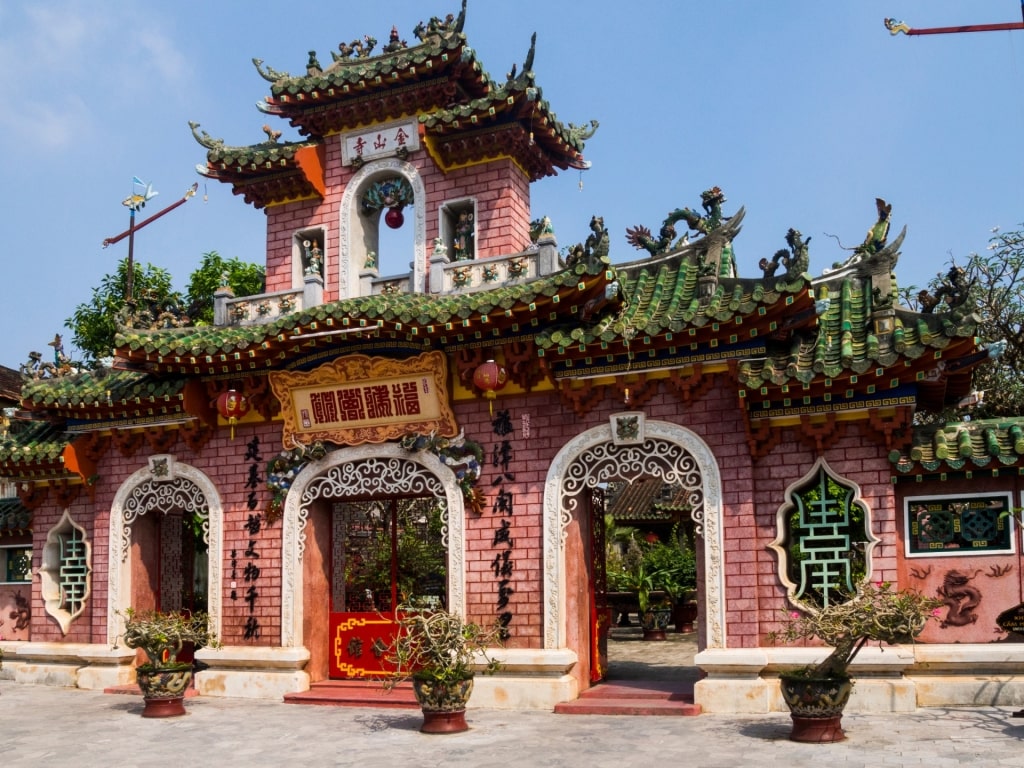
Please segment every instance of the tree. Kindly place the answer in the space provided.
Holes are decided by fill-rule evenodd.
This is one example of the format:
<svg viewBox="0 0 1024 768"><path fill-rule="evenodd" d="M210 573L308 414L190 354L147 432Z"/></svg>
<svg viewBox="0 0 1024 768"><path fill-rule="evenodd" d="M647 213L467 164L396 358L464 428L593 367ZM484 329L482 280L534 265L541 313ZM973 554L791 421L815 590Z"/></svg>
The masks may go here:
<svg viewBox="0 0 1024 768"><path fill-rule="evenodd" d="M961 268L952 259L949 269L932 279L928 290L915 294L914 287L903 292L909 306L926 309L937 297L940 301L932 307L935 311L950 307L954 296L966 290L967 295L962 309L976 312L981 319L976 333L983 343L1005 342L1005 348L999 357L980 366L974 372L974 388L984 396L971 413L974 419L1024 415L1024 384L1019 375L1024 359L1024 338L1021 334L1024 323L1024 229L994 234L985 253L969 255ZM942 414L956 421L957 413Z"/></svg>
<svg viewBox="0 0 1024 768"><path fill-rule="evenodd" d="M196 325L212 324L213 320L214 293L224 283L224 275L227 275L227 282L236 296L250 296L260 294L265 290L265 268L261 265L245 262L235 257L224 259L215 251L204 253L200 265L191 275L187 291L188 313Z"/></svg>
<svg viewBox="0 0 1024 768"><path fill-rule="evenodd" d="M104 276L99 286L93 289L91 301L79 305L65 322L65 326L73 332L75 345L84 353L87 363L93 363L112 354L119 317L125 308L128 270L128 262L126 257L120 261L115 273ZM149 264L141 265L136 261L133 266L133 293L137 296L145 296L163 304L170 300L177 302L180 297L171 291L171 276L166 270Z"/></svg>
<svg viewBox="0 0 1024 768"><path fill-rule="evenodd" d="M134 263L134 301L131 307L127 306L127 259L120 260L116 273L104 276L99 287L94 288L91 300L78 306L64 324L74 333L74 343L85 355L87 363L93 363L112 354L118 327L130 321L134 327L147 327L173 319L174 324L203 325L213 323L213 296L227 274L227 283L238 297L263 293L265 282L265 271L262 266L241 261L236 258L224 259L215 250L204 254L201 263L190 276L187 297L183 300L181 294L172 290L170 273L166 270L149 264Z"/></svg>

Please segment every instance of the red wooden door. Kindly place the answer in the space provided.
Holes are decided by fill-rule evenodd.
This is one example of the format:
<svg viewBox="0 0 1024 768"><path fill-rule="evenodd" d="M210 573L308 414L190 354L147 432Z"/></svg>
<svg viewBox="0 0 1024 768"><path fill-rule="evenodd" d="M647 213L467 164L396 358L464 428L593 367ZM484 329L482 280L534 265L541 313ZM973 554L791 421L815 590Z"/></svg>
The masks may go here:
<svg viewBox="0 0 1024 768"><path fill-rule="evenodd" d="M379 677L392 673L384 652L395 633L394 613L397 607L412 598L429 599L444 607L447 566L446 552L442 544L443 502L435 497L389 498L335 503L333 515L333 541L332 606L330 616L331 678Z"/></svg>
<svg viewBox="0 0 1024 768"><path fill-rule="evenodd" d="M591 657L590 674L591 682L597 682L606 678L608 663L608 637L611 625L612 611L607 598L606 546L605 531L605 493L602 487L591 488L589 503L590 509L591 540L590 544L591 564L590 594L591 622L590 633Z"/></svg>

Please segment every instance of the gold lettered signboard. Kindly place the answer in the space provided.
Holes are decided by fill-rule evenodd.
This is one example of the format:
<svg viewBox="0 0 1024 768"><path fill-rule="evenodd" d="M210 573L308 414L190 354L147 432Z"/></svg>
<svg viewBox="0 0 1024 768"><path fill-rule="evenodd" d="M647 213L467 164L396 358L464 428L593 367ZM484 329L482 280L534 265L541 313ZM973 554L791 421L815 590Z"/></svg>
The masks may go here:
<svg viewBox="0 0 1024 768"><path fill-rule="evenodd" d="M1020 634L1024 634L1024 603L1013 608L1006 610L999 614L996 620L997 625L1005 632L1011 632Z"/></svg>
<svg viewBox="0 0 1024 768"><path fill-rule="evenodd" d="M412 432L433 433L450 438L457 433L455 418L448 399L446 358L443 353L435 351L404 360L354 355L342 357L308 372L275 372L270 374L270 382L274 393L281 403L284 419L283 442L285 446L325 441L343 445L386 442Z"/></svg>

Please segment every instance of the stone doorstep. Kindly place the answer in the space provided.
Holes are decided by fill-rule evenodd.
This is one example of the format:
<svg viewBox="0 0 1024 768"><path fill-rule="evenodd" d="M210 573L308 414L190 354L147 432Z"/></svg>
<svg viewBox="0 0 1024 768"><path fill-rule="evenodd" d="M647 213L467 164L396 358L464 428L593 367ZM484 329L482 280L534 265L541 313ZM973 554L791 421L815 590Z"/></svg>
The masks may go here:
<svg viewBox="0 0 1024 768"><path fill-rule="evenodd" d="M555 714L592 714L642 716L658 715L665 716L693 716L701 714L701 707L694 703L693 692L684 690L687 686L676 683L653 681L625 681L617 683L603 683L592 687L583 692L577 700L557 703L554 708Z"/></svg>
<svg viewBox="0 0 1024 768"><path fill-rule="evenodd" d="M324 680L312 684L308 690L284 695L284 702L291 704L385 708L394 709L419 709L411 683L401 683L390 692L383 690L380 681L356 680Z"/></svg>

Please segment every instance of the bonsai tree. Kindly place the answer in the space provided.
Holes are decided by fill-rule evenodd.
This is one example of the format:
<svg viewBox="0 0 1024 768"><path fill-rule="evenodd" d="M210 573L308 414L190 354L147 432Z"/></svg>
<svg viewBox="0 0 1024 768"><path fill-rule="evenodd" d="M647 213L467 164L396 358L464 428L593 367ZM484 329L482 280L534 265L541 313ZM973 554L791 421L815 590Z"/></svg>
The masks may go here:
<svg viewBox="0 0 1024 768"><path fill-rule="evenodd" d="M895 591L889 581L863 585L859 594L845 602L834 602L815 612L791 612L783 629L769 634L771 642L782 640L789 642L816 638L833 647L833 651L819 664L810 666L799 672L800 676L814 679L849 678L849 665L867 642L902 643L912 642L924 628L929 618L937 615L940 601L909 590Z"/></svg>
<svg viewBox="0 0 1024 768"><path fill-rule="evenodd" d="M425 716L421 731L427 733L452 733L468 730L464 710L473 689L474 674L478 655L485 663L483 673L492 674L501 668L500 662L489 656L489 649L500 642L502 629L497 617L490 627L464 621L458 616L443 609L427 607L420 603L405 604L399 607L397 614L398 632L385 653L385 659L395 666L395 674L384 682L385 690L393 689L399 682L412 678L414 694Z"/></svg>
<svg viewBox="0 0 1024 768"><path fill-rule="evenodd" d="M169 613L152 610L139 612L129 607L124 613L125 628L121 638L129 649L143 649L149 662L144 666L154 670L169 669L185 665L176 659L185 644L190 643L197 649L204 647L217 647L219 643L209 627L209 619L206 613L199 612L188 615L175 612Z"/></svg>
<svg viewBox="0 0 1024 768"><path fill-rule="evenodd" d="M403 681L412 678L439 683L452 684L472 677L478 654L485 661L484 674L493 674L501 668L501 663L488 655L488 649L500 644L501 628L496 619L494 624L486 627L472 622L465 622L458 616L443 609L433 608L417 603L400 605L397 614L398 631L384 657L395 666L395 674L384 682L385 688L390 690Z"/></svg>

